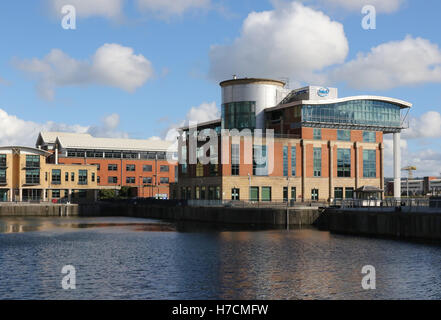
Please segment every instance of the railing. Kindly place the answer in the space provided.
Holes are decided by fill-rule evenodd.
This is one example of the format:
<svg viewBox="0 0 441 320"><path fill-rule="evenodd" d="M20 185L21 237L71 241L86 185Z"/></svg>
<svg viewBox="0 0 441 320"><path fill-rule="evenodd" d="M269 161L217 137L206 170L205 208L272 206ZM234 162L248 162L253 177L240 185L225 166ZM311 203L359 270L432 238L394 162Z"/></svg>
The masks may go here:
<svg viewBox="0 0 441 320"><path fill-rule="evenodd" d="M337 207L343 210L354 210L352 209L367 211L402 212L441 212L441 199L435 198L417 198L413 199L407 198L398 199L392 198L387 198L382 200L376 199L334 199L331 204L332 206Z"/></svg>
<svg viewBox="0 0 441 320"><path fill-rule="evenodd" d="M321 207L328 206L328 204L324 202L311 201L307 202L298 202L293 200L287 201L282 200L262 201L226 200L184 200L187 205L193 207L223 207L246 208L282 208L309 207Z"/></svg>

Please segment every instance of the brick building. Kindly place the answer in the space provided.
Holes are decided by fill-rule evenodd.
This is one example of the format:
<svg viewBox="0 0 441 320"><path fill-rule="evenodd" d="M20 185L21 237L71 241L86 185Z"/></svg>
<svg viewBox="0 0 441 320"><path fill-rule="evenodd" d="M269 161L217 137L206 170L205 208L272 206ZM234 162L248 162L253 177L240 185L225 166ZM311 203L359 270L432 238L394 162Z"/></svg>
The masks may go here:
<svg viewBox="0 0 441 320"><path fill-rule="evenodd" d="M373 96L362 96L339 98L337 89L311 86L295 90L287 90L284 81L244 78L225 81L220 84L222 88L222 118L215 121L182 128L179 151L180 155L179 182L173 186L173 197L183 199L266 201L329 201L333 199L352 198L355 190L364 186L371 186L384 190L384 153L383 134L394 134L395 170L395 180L400 182L400 157L398 148L402 126L402 110L410 108L412 104L397 99ZM193 155L208 155L212 161L208 164L199 160L191 161ZM218 148L205 149L204 144L212 139L217 139ZM203 138L210 132L216 132L218 137ZM192 146L192 137L199 137L199 141ZM244 133L251 132L251 138Z"/></svg>
<svg viewBox="0 0 441 320"><path fill-rule="evenodd" d="M92 165L97 167L97 180L99 187L118 190L122 187L129 187L133 192L133 196L148 198L152 197L161 198L169 198L169 185L175 181L177 155L170 142L158 140L114 139L106 138L97 138L87 134L62 133L58 132L40 132L36 144L37 148L51 152L50 162L55 163L74 165Z"/></svg>

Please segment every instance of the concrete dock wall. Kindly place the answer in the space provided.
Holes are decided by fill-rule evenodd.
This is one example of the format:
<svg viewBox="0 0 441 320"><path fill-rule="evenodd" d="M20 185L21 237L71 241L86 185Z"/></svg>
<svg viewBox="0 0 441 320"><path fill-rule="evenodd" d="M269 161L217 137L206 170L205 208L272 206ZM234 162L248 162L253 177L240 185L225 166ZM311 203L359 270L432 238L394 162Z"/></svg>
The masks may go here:
<svg viewBox="0 0 441 320"><path fill-rule="evenodd" d="M0 204L0 217L9 216L74 216L79 216L79 209L78 205L72 204L40 204L8 203Z"/></svg>
<svg viewBox="0 0 441 320"><path fill-rule="evenodd" d="M415 213L402 212L344 211L336 209L326 209L321 219L325 223L321 226L332 232L347 234L387 237L430 240L441 240L441 213L428 212L426 213L421 212Z"/></svg>

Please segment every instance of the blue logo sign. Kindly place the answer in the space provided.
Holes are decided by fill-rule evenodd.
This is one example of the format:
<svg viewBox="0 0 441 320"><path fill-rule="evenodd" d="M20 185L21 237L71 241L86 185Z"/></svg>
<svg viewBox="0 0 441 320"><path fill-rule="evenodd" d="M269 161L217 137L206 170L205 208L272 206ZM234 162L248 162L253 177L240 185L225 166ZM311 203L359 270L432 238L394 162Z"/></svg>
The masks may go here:
<svg viewBox="0 0 441 320"><path fill-rule="evenodd" d="M327 97L329 95L330 91L330 89L328 88L320 88L319 90L318 88L317 94L321 97Z"/></svg>

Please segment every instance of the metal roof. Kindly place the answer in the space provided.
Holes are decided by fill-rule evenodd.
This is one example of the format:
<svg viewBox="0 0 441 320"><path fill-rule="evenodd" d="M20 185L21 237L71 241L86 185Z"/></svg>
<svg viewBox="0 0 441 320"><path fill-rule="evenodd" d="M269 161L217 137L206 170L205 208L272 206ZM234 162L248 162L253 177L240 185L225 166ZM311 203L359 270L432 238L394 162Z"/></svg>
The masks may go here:
<svg viewBox="0 0 441 320"><path fill-rule="evenodd" d="M82 138L87 137L92 138L91 134L85 133L81 133L63 132L40 132L39 137L40 138L41 138L43 143L47 144L51 144L55 143L57 137L60 136L69 136L73 137Z"/></svg>

